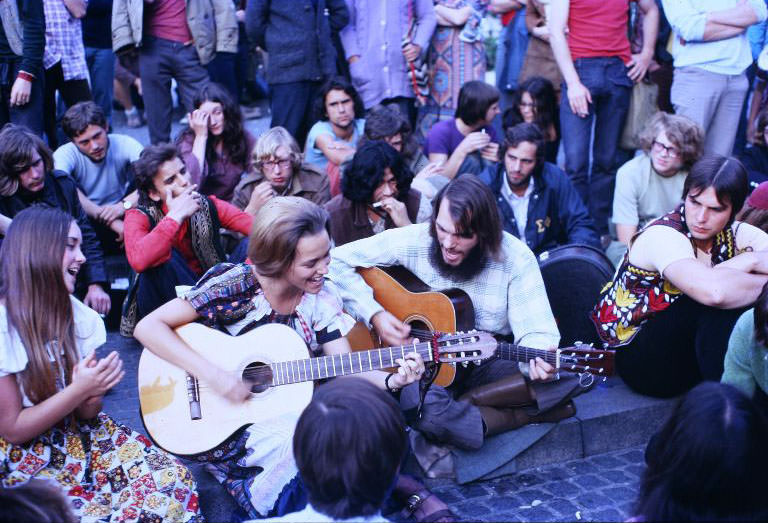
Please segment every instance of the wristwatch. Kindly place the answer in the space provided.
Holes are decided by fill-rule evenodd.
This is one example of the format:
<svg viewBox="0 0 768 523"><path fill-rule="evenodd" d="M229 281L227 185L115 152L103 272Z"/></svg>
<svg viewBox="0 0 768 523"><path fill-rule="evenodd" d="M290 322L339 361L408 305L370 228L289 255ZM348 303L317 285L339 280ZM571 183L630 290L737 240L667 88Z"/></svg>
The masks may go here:
<svg viewBox="0 0 768 523"><path fill-rule="evenodd" d="M126 200L122 200L122 205L123 207L126 211L132 208L133 204L131 201Z"/></svg>

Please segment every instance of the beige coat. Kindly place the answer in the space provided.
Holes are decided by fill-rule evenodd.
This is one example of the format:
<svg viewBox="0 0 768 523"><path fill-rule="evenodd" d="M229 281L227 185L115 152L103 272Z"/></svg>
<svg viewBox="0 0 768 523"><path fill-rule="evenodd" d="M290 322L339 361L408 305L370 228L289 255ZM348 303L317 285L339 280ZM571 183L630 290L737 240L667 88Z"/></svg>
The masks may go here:
<svg viewBox="0 0 768 523"><path fill-rule="evenodd" d="M233 3L229 0L187 0L187 23L193 38L193 42L202 65L209 63L214 57L216 52L226 52L233 53L237 52L238 30ZM112 40L114 52L118 52L128 47L140 47L143 39L143 12L144 0L114 0L112 15Z"/></svg>

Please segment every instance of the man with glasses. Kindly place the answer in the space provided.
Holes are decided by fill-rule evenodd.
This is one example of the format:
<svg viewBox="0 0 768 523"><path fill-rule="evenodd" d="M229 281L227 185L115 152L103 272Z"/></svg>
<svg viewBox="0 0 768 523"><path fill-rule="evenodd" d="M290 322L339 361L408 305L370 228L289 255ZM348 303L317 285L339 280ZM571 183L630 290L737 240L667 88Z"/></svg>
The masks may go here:
<svg viewBox="0 0 768 523"><path fill-rule="evenodd" d="M650 120L640 137L642 153L626 163L618 169L614 196L612 220L615 225L618 240L623 246L611 246L617 250L615 256L608 256L614 259L620 258L635 233L649 222L673 209L680 201L684 183L691 167L701 156L703 141L703 132L697 124L686 117L659 112Z"/></svg>
<svg viewBox="0 0 768 523"><path fill-rule="evenodd" d="M234 191L232 204L248 213L253 215L270 199L275 196L298 196L309 200L319 205L323 205L331 199L328 176L304 161L298 145L289 132L284 127L274 127L259 137L254 149L254 168L249 172L244 174Z"/></svg>
<svg viewBox="0 0 768 523"><path fill-rule="evenodd" d="M508 129L505 140L499 151L499 163L491 166L481 173L480 178L493 192L501 217L504 230L519 238L536 254L560 245L577 243L600 247L600 241L588 212L569 178L559 167L544 160L544 136L535 124L521 123Z"/></svg>

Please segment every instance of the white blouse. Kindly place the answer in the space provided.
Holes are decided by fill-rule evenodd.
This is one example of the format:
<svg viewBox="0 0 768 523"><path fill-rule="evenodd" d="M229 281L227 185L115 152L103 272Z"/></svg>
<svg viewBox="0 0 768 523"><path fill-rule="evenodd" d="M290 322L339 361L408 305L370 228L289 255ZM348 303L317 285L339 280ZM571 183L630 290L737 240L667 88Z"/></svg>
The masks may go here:
<svg viewBox="0 0 768 523"><path fill-rule="evenodd" d="M70 294L70 300L73 308L75 343L81 358L83 358L105 343L106 339L106 331L103 321L98 314ZM0 304L0 377L12 374L18 374L26 368L28 361L27 352L15 328L9 325L4 304ZM18 381L24 407L29 407L33 405L24 392L20 381Z"/></svg>

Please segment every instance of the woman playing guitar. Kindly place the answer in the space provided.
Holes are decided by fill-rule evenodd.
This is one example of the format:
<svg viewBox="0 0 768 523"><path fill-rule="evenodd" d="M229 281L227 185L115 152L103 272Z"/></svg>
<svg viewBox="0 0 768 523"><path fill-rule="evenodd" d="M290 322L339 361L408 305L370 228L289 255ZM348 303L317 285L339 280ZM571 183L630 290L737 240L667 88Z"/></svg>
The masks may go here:
<svg viewBox="0 0 768 523"><path fill-rule="evenodd" d="M198 320L236 336L268 323L282 323L294 329L306 343L312 356L346 353L351 350L345 336L355 322L342 311L342 303L335 290L324 278L328 271L330 243L328 213L308 200L295 197L279 197L271 200L260 209L255 218L248 249L249 264L220 264L210 269L192 290L154 311L137 325L134 336L151 351L210 385L220 394L234 402L245 401L252 393L240 376L224 370L187 346L173 330L177 327ZM296 468L290 448L295 422L295 417L277 414L267 427L254 424L235 434L216 449L196 458L209 463L209 469L226 487L250 518L277 516L303 508L307 498L296 476ZM375 370L361 375L383 390L400 388L419 379L425 367L419 355L413 353L398 361L400 366L395 374Z"/></svg>

